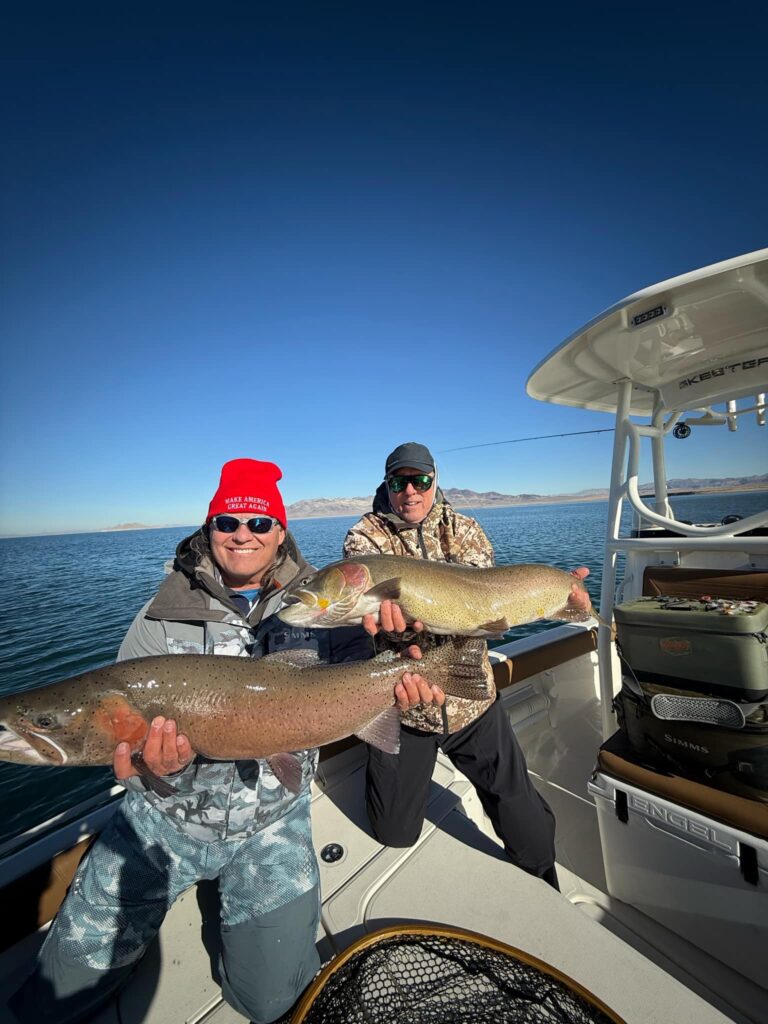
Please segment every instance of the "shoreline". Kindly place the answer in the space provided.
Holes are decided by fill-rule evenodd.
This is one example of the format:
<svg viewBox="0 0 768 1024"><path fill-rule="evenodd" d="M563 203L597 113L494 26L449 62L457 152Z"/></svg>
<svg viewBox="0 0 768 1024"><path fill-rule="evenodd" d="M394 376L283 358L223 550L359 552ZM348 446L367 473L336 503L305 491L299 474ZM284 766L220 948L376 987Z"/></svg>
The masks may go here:
<svg viewBox="0 0 768 1024"><path fill-rule="evenodd" d="M583 495L554 495L516 501L482 502L450 502L453 508L483 511L487 509L527 507L558 504L577 504L593 502L608 502L608 491L603 493ZM124 526L58 531L42 533L0 535L0 540L78 535L132 532L143 530L178 529L183 528L193 530L198 528L199 524L177 524L156 525L134 524ZM726 487L708 487L682 491L669 491L669 497L714 494L760 493L768 491L768 483L738 485ZM363 508L347 511L321 512L310 515L289 515L289 522L305 521L360 516L371 510L369 505ZM650 495L645 494L640 496L648 498Z"/></svg>

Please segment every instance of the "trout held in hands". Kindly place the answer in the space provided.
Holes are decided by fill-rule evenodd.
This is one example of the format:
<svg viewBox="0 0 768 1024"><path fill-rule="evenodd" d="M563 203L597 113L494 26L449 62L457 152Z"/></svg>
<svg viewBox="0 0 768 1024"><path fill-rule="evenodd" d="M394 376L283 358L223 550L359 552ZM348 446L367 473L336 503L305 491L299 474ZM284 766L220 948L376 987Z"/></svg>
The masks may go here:
<svg viewBox="0 0 768 1024"><path fill-rule="evenodd" d="M286 752L320 746L353 734L390 753L399 749L400 714L394 703L394 687L410 664L388 652L369 661L320 666L313 652L298 650L254 660L227 656L169 655L128 660L91 671L68 680L0 698L0 759L30 765L110 765L118 742L129 742L138 771L151 776L139 757L153 717L160 715L174 719L196 753L222 761L265 757L281 782L296 792L300 785L299 761ZM418 662L418 671L449 694L482 701L490 696L484 665L485 644L478 640L448 643L429 652Z"/></svg>
<svg viewBox="0 0 768 1024"><path fill-rule="evenodd" d="M363 615L372 614L378 622L380 603L386 599L398 602L408 622L421 621L430 633L484 637L502 634L513 626L541 619L584 621L594 616L588 597L582 608L568 602L574 584L586 594L586 588L576 577L562 570L542 564L522 564L482 568L390 555L370 555L351 558L334 563L295 583L285 593L287 605L277 615L288 624L318 627L331 627L361 623Z"/></svg>

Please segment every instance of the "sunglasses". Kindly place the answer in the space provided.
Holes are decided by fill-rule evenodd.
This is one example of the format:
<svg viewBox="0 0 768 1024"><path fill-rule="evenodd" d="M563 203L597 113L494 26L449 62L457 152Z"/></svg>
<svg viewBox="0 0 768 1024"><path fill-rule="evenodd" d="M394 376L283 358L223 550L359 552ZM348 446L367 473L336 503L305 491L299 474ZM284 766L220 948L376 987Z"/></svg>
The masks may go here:
<svg viewBox="0 0 768 1024"><path fill-rule="evenodd" d="M389 488L392 493L399 493L403 491L410 482L416 491L423 492L428 491L434 482L434 478L428 474L415 474L411 475L399 474L388 477L387 483Z"/></svg>
<svg viewBox="0 0 768 1024"><path fill-rule="evenodd" d="M220 514L212 517L210 521L212 527L218 531L229 534L235 533L242 524L246 525L252 534L267 534L276 526L281 525L277 519L269 516L258 516L243 520L235 516L224 514Z"/></svg>

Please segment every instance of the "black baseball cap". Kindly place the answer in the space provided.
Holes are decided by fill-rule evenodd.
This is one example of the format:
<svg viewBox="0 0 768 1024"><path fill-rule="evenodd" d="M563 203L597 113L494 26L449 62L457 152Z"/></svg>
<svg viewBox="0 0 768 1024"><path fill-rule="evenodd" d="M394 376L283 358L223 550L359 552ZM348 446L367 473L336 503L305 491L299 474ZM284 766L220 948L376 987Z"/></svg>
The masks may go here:
<svg viewBox="0 0 768 1024"><path fill-rule="evenodd" d="M427 447L415 442L406 442L395 449L388 455L385 465L385 476L387 477L401 468L412 468L427 473L435 472L435 464L433 456Z"/></svg>

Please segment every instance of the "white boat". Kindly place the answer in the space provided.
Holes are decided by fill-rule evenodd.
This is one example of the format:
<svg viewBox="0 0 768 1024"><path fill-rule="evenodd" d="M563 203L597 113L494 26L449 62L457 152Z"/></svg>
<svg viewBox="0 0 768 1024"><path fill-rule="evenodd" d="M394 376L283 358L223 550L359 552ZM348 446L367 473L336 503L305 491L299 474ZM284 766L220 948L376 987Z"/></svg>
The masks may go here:
<svg viewBox="0 0 768 1024"><path fill-rule="evenodd" d="M661 1024L764 1024L768 1019L768 805L756 796L729 793L712 785L674 787L667 772L654 772L603 746L618 730L612 702L622 685L622 670L610 628L589 624L560 626L494 650L494 671L535 783L556 813L560 894L507 862L470 784L441 755L436 766L427 818L418 845L406 851L381 847L369 834L363 802L364 749L354 741L325 749L314 788L313 829L321 866L323 911L319 947L323 961L336 957L358 938L387 925L430 921L463 928L517 948L576 981L625 1021ZM630 296L580 329L534 369L527 386L532 398L616 414L600 618L611 623L616 603L628 603L656 585L673 594L678 581L740 580L740 595L766 598L768 566L768 509L741 521L696 526L674 520L667 490L663 444L672 432L713 428L728 431L738 445L740 417L749 415L765 425L765 393L768 389L768 249L660 283ZM243 1020L221 1000L208 947L211 890L188 891L170 911L159 937L126 988L97 1017L98 1024L234 1023ZM106 801L79 807L0 847L0 884L3 888L5 950L0 958L0 1005L34 955L89 836L98 831L121 797L117 786ZM650 444L655 492L653 508L639 496L639 453L643 443ZM630 535L620 535L621 511L628 502L636 513ZM714 796L712 804L688 799L704 789Z"/></svg>

